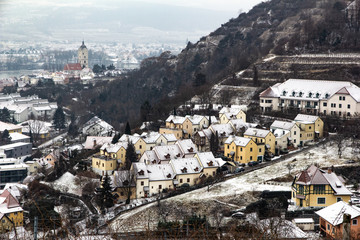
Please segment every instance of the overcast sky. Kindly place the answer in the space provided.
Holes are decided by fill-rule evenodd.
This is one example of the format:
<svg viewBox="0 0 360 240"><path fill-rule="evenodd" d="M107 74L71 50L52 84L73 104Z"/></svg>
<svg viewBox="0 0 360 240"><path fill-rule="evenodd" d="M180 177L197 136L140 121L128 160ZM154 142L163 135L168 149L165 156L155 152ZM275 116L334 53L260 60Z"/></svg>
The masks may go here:
<svg viewBox="0 0 360 240"><path fill-rule="evenodd" d="M183 42L187 39L197 41L200 37L208 34L230 19L238 16L240 12L246 12L262 0L140 0L0 0L0 40L59 41L67 40L72 41L77 41L82 38L91 39L96 42L114 41L143 43L148 42Z"/></svg>

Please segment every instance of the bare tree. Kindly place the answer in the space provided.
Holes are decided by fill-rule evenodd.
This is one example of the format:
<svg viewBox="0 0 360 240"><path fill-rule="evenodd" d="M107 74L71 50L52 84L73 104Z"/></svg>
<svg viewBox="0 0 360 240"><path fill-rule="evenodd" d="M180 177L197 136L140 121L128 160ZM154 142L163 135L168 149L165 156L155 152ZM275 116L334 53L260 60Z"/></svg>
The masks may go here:
<svg viewBox="0 0 360 240"><path fill-rule="evenodd" d="M41 138L41 134L45 133L47 130L47 128L44 122L39 120L31 120L27 122L29 123L28 124L29 132L31 132L33 140L33 144L36 145L37 145Z"/></svg>
<svg viewBox="0 0 360 240"><path fill-rule="evenodd" d="M113 183L115 187L120 188L126 198L126 204L129 204L132 196L136 190L135 177L134 173L130 170L122 170L124 171L119 171L115 172L114 177L114 183Z"/></svg>

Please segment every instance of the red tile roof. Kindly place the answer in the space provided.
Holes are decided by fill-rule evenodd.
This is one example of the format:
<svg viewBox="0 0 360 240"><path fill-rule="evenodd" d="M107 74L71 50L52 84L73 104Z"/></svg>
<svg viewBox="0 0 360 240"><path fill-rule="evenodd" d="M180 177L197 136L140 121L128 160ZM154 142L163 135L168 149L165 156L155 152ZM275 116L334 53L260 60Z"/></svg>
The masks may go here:
<svg viewBox="0 0 360 240"><path fill-rule="evenodd" d="M69 63L65 65L64 68L65 71L75 71L82 70L81 64L79 63Z"/></svg>

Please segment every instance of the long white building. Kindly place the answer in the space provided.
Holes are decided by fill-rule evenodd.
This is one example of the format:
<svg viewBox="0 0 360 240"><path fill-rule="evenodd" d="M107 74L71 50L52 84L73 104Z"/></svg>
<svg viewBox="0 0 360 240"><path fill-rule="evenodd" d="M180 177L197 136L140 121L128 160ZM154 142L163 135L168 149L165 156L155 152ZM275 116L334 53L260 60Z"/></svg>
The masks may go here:
<svg viewBox="0 0 360 240"><path fill-rule="evenodd" d="M274 111L281 111L292 108L311 114L319 114L351 117L360 113L360 88L352 83L344 81L314 80L294 79L290 79L282 83L278 83L268 88L260 93L260 107L263 112Z"/></svg>

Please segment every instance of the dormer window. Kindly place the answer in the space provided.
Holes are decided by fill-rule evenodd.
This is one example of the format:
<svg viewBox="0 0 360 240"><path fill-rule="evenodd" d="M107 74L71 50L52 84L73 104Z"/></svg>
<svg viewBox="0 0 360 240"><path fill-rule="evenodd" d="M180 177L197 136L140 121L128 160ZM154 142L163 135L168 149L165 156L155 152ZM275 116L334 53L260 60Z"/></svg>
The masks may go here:
<svg viewBox="0 0 360 240"><path fill-rule="evenodd" d="M284 91L282 93L283 96L286 96L286 93L288 92Z"/></svg>
<svg viewBox="0 0 360 240"><path fill-rule="evenodd" d="M176 156L176 157L180 157L180 153L179 152Z"/></svg>
<svg viewBox="0 0 360 240"><path fill-rule="evenodd" d="M327 92L325 95L326 100L328 97L329 99L329 94Z"/></svg>
<svg viewBox="0 0 360 240"><path fill-rule="evenodd" d="M170 173L165 177L170 178L171 178L171 174Z"/></svg>
<svg viewBox="0 0 360 240"><path fill-rule="evenodd" d="M195 172L199 171L199 168L197 166L194 170Z"/></svg>
<svg viewBox="0 0 360 240"><path fill-rule="evenodd" d="M193 152L193 148L191 147L192 148L188 149L189 152Z"/></svg>
<svg viewBox="0 0 360 240"><path fill-rule="evenodd" d="M169 153L163 157L167 158L165 159L169 159L170 158L170 154Z"/></svg>
<svg viewBox="0 0 360 240"><path fill-rule="evenodd" d="M208 162L208 166L213 166L213 161L209 161L211 162Z"/></svg>
<svg viewBox="0 0 360 240"><path fill-rule="evenodd" d="M313 92L309 92L308 97L311 98L313 94L311 93Z"/></svg>
<svg viewBox="0 0 360 240"><path fill-rule="evenodd" d="M155 158L152 162L154 165L156 162Z"/></svg>
<svg viewBox="0 0 360 240"><path fill-rule="evenodd" d="M303 92L300 91L299 93L299 97L302 97L303 96Z"/></svg>
<svg viewBox="0 0 360 240"><path fill-rule="evenodd" d="M319 98L320 97L320 93L316 93L316 98Z"/></svg>
<svg viewBox="0 0 360 240"><path fill-rule="evenodd" d="M145 175L144 174L144 171L142 170L141 170L137 173L141 176Z"/></svg>
<svg viewBox="0 0 360 240"><path fill-rule="evenodd" d="M183 173L187 173L187 168L185 166L182 170L181 168L181 172Z"/></svg>
<svg viewBox="0 0 360 240"><path fill-rule="evenodd" d="M294 97L295 97L296 92L294 90L292 93L293 98Z"/></svg>

